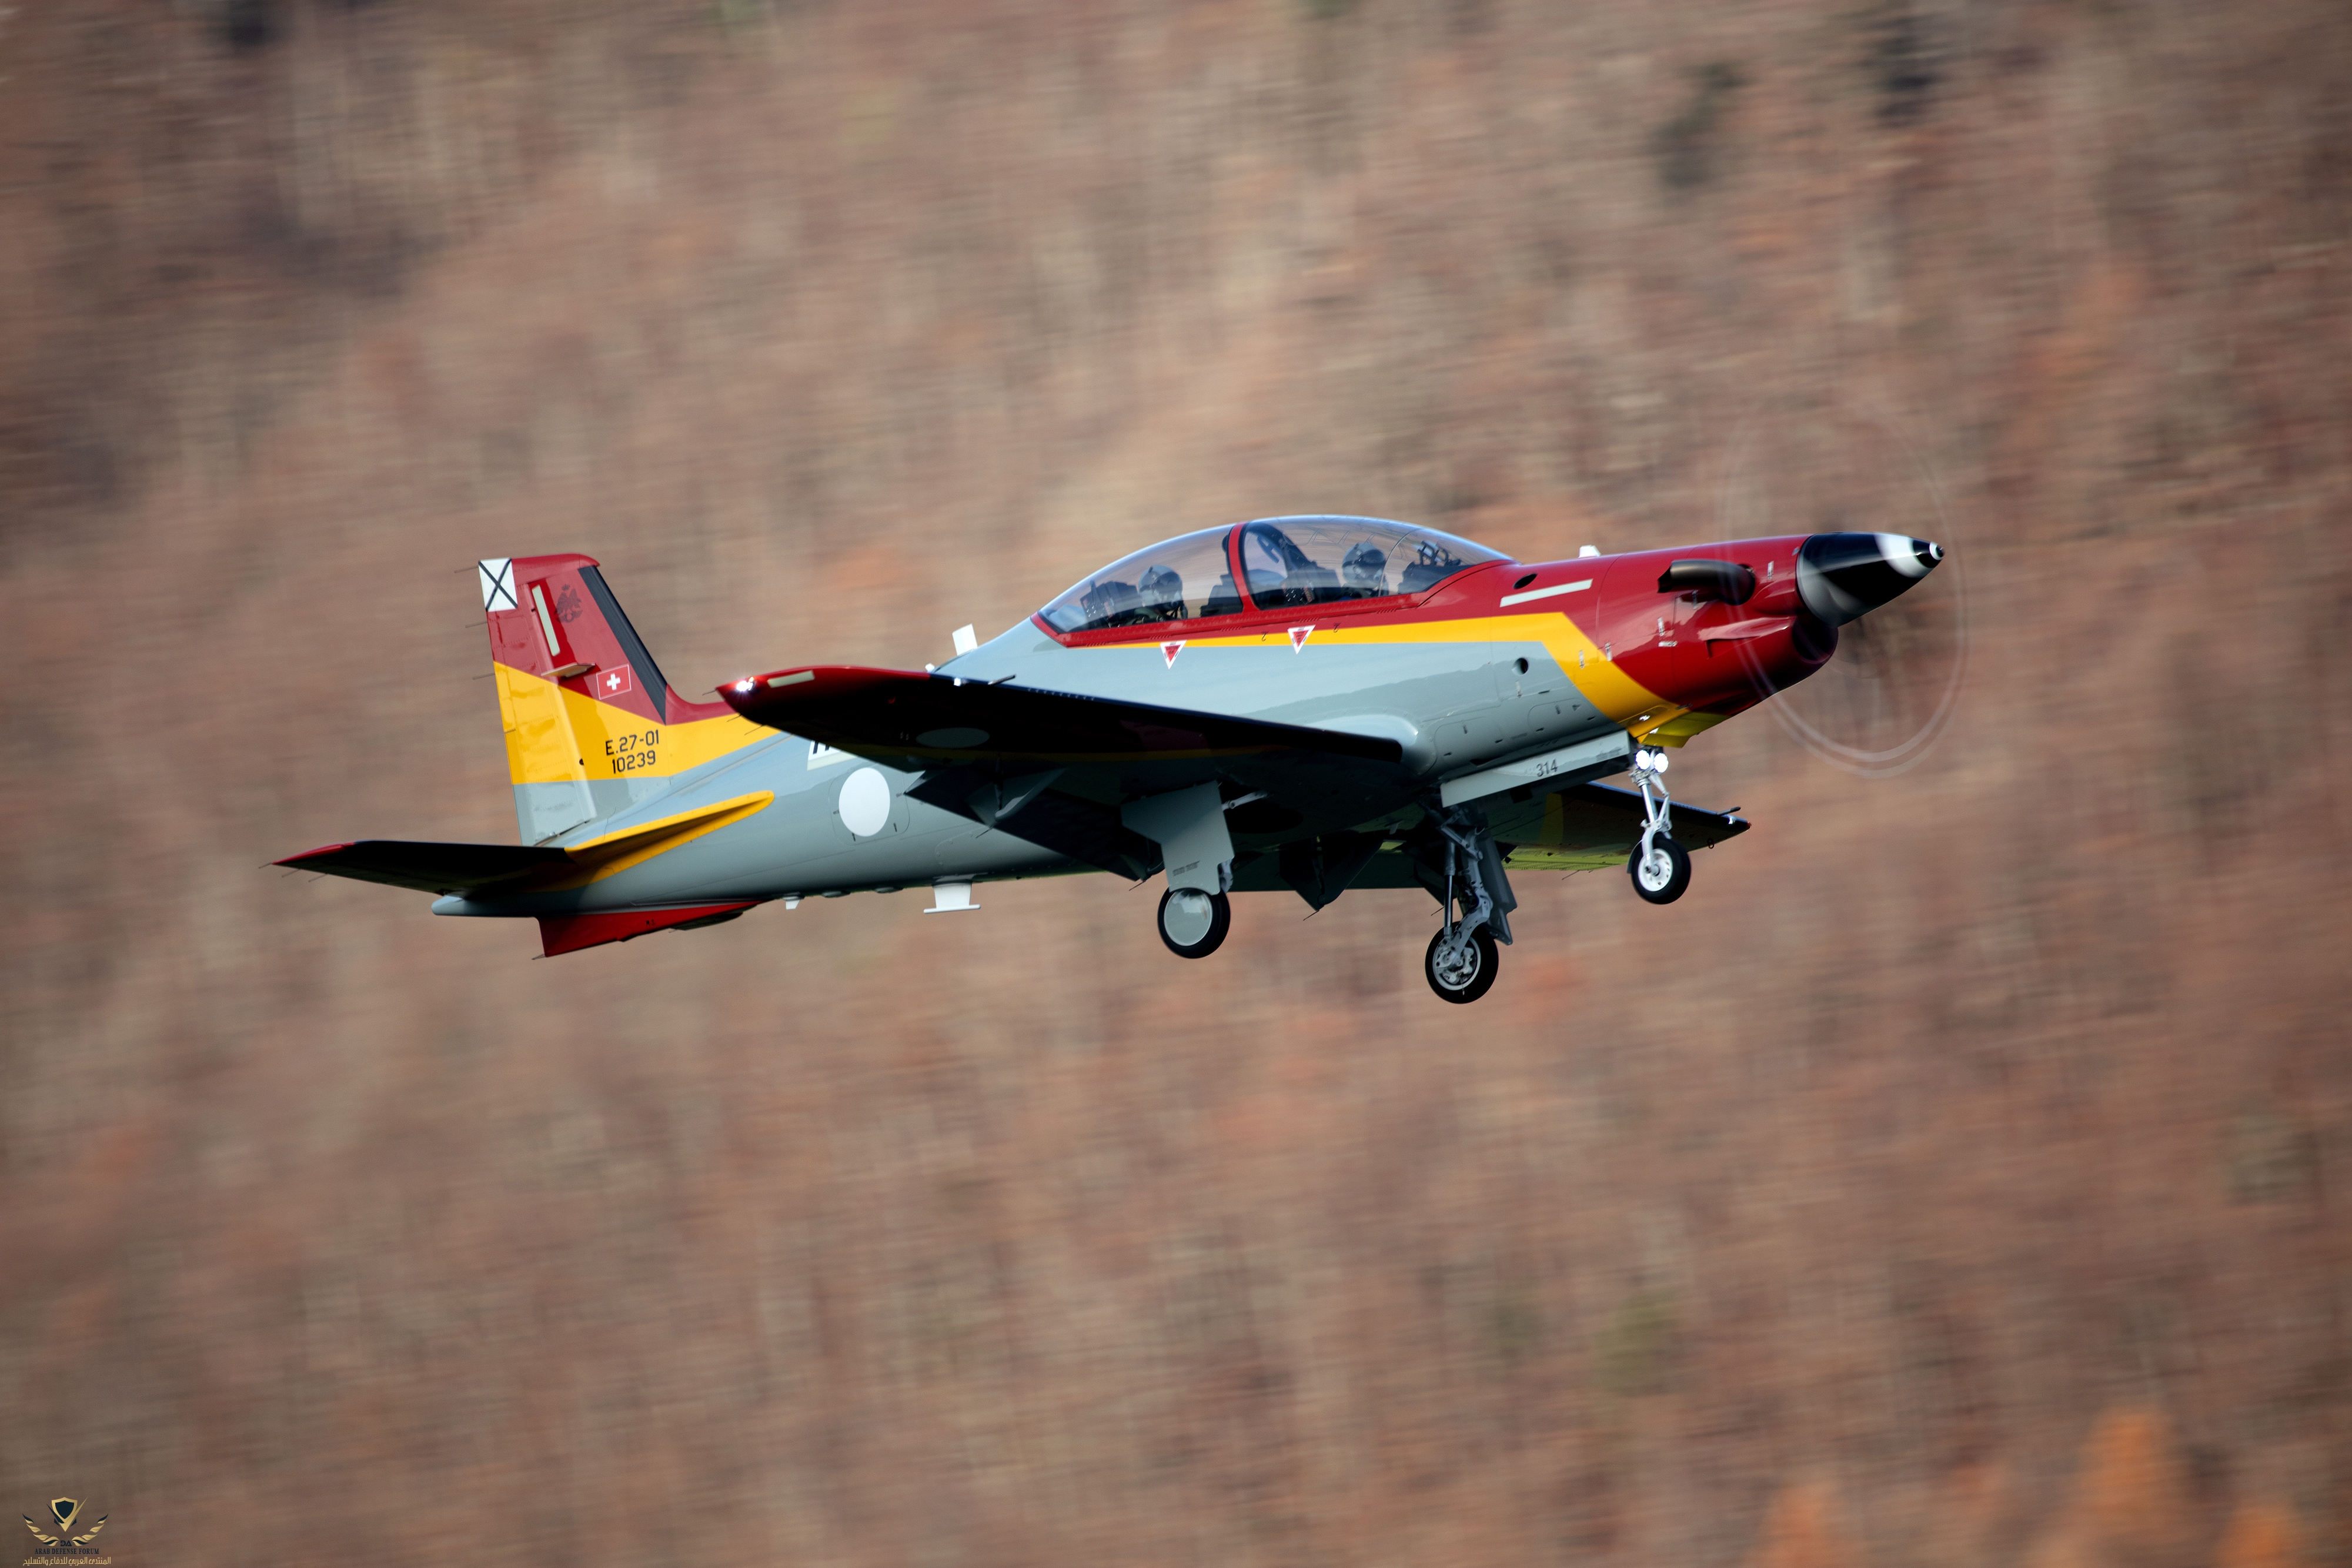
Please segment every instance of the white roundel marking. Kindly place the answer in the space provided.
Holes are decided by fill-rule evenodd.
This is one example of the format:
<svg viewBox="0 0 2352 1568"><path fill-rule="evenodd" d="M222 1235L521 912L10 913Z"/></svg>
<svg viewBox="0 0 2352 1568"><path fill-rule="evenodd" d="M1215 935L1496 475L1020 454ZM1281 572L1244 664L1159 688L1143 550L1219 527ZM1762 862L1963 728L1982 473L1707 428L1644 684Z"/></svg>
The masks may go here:
<svg viewBox="0 0 2352 1568"><path fill-rule="evenodd" d="M838 797L838 811L845 825L856 835L866 838L881 832L888 821L893 799L888 783L881 772L870 767L858 768L843 781Z"/></svg>

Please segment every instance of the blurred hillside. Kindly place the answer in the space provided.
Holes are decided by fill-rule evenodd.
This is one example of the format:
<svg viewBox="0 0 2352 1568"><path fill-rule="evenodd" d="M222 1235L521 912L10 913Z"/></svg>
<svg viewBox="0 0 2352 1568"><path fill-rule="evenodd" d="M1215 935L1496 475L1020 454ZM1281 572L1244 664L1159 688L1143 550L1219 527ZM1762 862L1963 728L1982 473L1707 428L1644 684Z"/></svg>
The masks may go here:
<svg viewBox="0 0 2352 1568"><path fill-rule="evenodd" d="M2352 623L2352 19L2338 0L1549 5L1525 0L1295 0L1083 6L800 0L22 0L0 14L0 633L14 676L5 710L0 1509L87 1498L117 1562L1085 1563L2223 1565L2352 1563L2352 1049L2347 1049L2346 626ZM681 689L802 659L918 664L967 621L992 634L1103 560L1182 528L1307 509L1405 517L1535 558L1836 525L1939 530L1966 584L1970 663L1954 727L1921 767L1872 781L1824 766L1759 711L1688 747L1677 793L1755 820L1666 910L1605 876L1528 877L1496 993L1450 1009L1416 972L1434 906L1417 892L1240 900L1227 949L1199 967L1166 956L1139 894L1106 877L984 888L973 921L920 920L915 895L857 898L535 964L536 930L428 918L422 896L255 869L317 843L370 836L507 841L514 833L470 561L563 549L592 553ZM1828 495L1880 497L1899 517L1829 517Z"/></svg>

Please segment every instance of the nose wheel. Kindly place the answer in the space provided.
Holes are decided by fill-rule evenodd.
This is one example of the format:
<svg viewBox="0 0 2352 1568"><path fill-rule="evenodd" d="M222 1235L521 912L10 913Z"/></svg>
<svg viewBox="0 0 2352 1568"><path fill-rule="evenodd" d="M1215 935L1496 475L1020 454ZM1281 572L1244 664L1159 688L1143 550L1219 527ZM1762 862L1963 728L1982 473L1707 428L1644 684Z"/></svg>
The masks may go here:
<svg viewBox="0 0 2352 1568"><path fill-rule="evenodd" d="M1230 928L1230 907L1227 895L1190 889L1171 889L1164 893L1158 908L1159 935L1171 951L1184 958L1203 958L1218 949Z"/></svg>
<svg viewBox="0 0 2352 1568"><path fill-rule="evenodd" d="M1671 839L1661 835L1651 840L1646 847L1637 846L1629 858L1628 870L1636 892L1644 901L1656 904L1671 904L1685 891L1691 879L1691 863L1687 852Z"/></svg>

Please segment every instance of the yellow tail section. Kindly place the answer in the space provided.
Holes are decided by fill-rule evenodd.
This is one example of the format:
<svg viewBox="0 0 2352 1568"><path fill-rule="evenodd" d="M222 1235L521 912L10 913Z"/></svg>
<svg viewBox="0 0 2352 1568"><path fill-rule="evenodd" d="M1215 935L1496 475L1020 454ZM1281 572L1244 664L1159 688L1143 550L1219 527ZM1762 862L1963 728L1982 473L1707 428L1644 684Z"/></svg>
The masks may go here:
<svg viewBox="0 0 2352 1568"><path fill-rule="evenodd" d="M717 705L719 716L701 716L667 725L583 695L546 677L499 665L495 668L511 781L517 785L668 779L775 734Z"/></svg>

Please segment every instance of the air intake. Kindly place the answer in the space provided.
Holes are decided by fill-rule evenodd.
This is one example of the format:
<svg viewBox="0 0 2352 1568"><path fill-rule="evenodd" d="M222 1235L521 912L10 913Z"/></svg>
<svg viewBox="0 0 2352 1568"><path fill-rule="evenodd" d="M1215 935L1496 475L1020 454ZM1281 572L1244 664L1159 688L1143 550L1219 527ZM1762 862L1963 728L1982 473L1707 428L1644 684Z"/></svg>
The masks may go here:
<svg viewBox="0 0 2352 1568"><path fill-rule="evenodd" d="M1758 582L1750 568L1732 561L1709 559L1675 559L1658 580L1659 593L1688 593L1700 600L1717 600L1734 605L1744 603L1754 595Z"/></svg>

